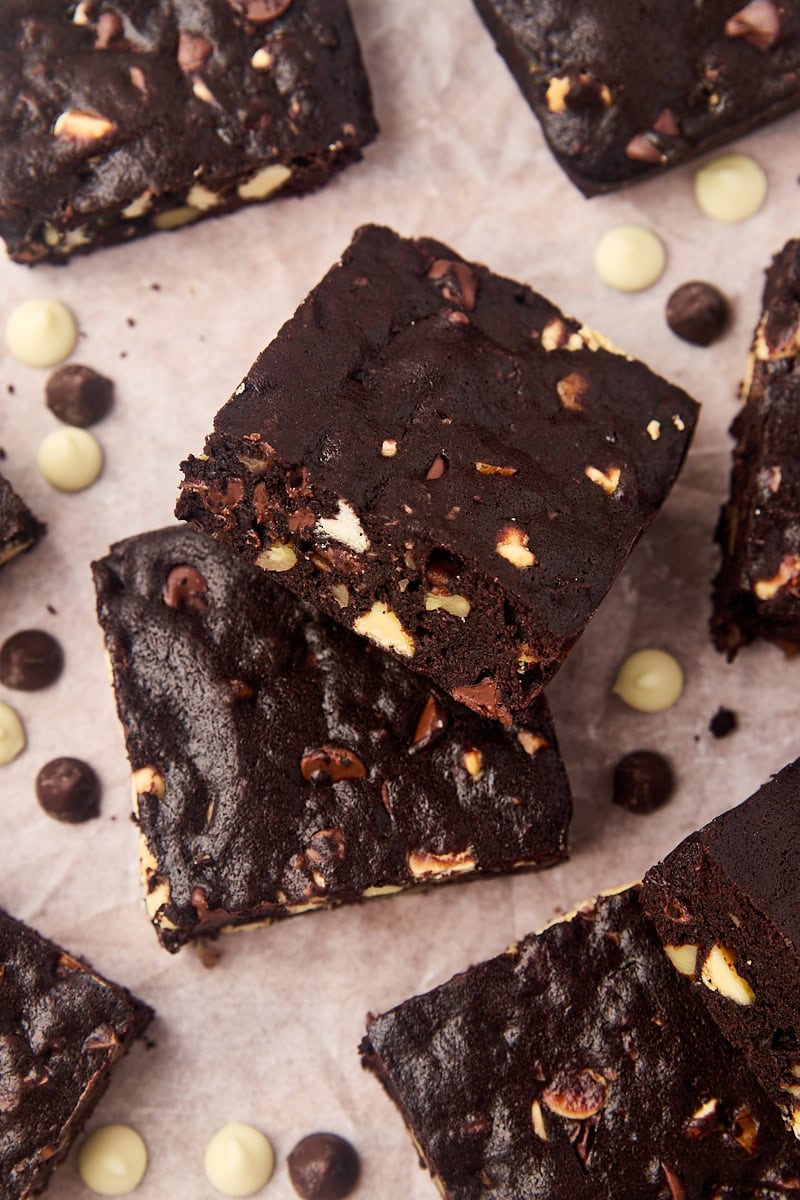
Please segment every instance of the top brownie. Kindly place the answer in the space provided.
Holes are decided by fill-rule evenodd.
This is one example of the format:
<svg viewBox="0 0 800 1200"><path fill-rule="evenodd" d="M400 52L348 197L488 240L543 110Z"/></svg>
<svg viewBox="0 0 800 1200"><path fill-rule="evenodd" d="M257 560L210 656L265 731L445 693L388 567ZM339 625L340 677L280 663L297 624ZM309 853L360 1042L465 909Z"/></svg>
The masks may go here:
<svg viewBox="0 0 800 1200"><path fill-rule="evenodd" d="M455 698L504 723L519 720L566 656L664 499L679 470L696 422L697 406L684 392L666 383L524 285L499 277L432 240L407 241L385 228L366 227L258 360L218 416L204 456L188 460L177 512L267 570L279 572L280 582L446 687Z"/></svg>
<svg viewBox="0 0 800 1200"><path fill-rule="evenodd" d="M478 10L541 125L550 148L562 168L586 196L610 191L656 174L714 148L800 106L800 10L796 4L761 0L680 0L644 4L618 0L474 0Z"/></svg>
<svg viewBox="0 0 800 1200"><path fill-rule="evenodd" d="M98 0L4 0L0 33L0 233L16 261L63 260L74 251L188 223L277 193L304 192L322 183L338 167L360 158L360 148L376 135L369 90L346 0L115 0L111 6Z"/></svg>

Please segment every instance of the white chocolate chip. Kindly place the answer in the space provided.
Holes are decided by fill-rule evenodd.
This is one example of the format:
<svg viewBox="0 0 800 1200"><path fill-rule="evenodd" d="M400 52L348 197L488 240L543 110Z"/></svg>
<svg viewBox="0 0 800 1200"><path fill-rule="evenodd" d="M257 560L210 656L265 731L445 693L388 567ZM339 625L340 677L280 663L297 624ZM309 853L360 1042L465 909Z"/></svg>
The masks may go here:
<svg viewBox="0 0 800 1200"><path fill-rule="evenodd" d="M113 122L101 115L77 110L66 110L56 119L52 131L54 136L63 140L86 142L97 140L116 130L116 126Z"/></svg>
<svg viewBox="0 0 800 1200"><path fill-rule="evenodd" d="M499 532L495 549L497 554L519 569L529 568L535 565L536 557L528 547L529 536L517 526L507 526Z"/></svg>
<svg viewBox="0 0 800 1200"><path fill-rule="evenodd" d="M103 451L98 441L88 430L70 426L65 426L52 431L40 445L37 458L37 467L44 478L52 487L65 492L76 492L87 488L97 480L103 468Z"/></svg>
<svg viewBox="0 0 800 1200"><path fill-rule="evenodd" d="M368 887L361 893L364 898L380 897L379 896L395 894L403 890L402 885L387 884L389 885L373 885Z"/></svg>
<svg viewBox="0 0 800 1200"><path fill-rule="evenodd" d="M788 585L793 585L800 580L800 555L787 555L782 560L775 575L768 579L757 580L753 585L753 590L758 599L764 601L770 600L782 589Z"/></svg>
<svg viewBox="0 0 800 1200"><path fill-rule="evenodd" d="M636 292L644 290L655 284L663 273L666 263L666 252L661 239L651 230L641 226L625 225L606 232L597 245L594 262L597 273L607 286L623 292Z"/></svg>
<svg viewBox="0 0 800 1200"><path fill-rule="evenodd" d="M479 474L507 477L512 477L519 472L519 467L509 467L491 464L479 461L475 461L475 467Z"/></svg>
<svg viewBox="0 0 800 1200"><path fill-rule="evenodd" d="M566 98L572 86L570 78L566 77L555 77L550 80L545 96L545 102L548 110L552 113L560 113L566 110Z"/></svg>
<svg viewBox="0 0 800 1200"><path fill-rule="evenodd" d="M533 1100L531 1107L531 1118L533 1130L537 1137L544 1141L548 1141L548 1137L541 1106L538 1100Z"/></svg>
<svg viewBox="0 0 800 1200"><path fill-rule="evenodd" d="M587 466L584 473L589 480L603 488L607 494L612 495L617 489L621 475L620 469L616 467L611 467L605 472L598 469L593 466Z"/></svg>
<svg viewBox="0 0 800 1200"><path fill-rule="evenodd" d="M254 69L259 70L268 69L272 64L272 56L266 48L262 47L254 52L250 60L250 64Z"/></svg>
<svg viewBox="0 0 800 1200"><path fill-rule="evenodd" d="M751 217L761 209L767 196L767 181L765 173L758 163L746 155L733 153L719 156L698 171L695 177L695 197L700 208L708 217L723 222L739 222Z"/></svg>
<svg viewBox="0 0 800 1200"><path fill-rule="evenodd" d="M297 554L292 544L288 542L276 542L259 554L255 561L257 566L264 570L281 573L291 570L297 563Z"/></svg>
<svg viewBox="0 0 800 1200"><path fill-rule="evenodd" d="M561 403L564 408L571 411L582 411L588 388L586 377L578 372L573 372L557 382L556 389Z"/></svg>
<svg viewBox="0 0 800 1200"><path fill-rule="evenodd" d="M518 741L526 752L530 755L533 756L541 750L548 748L549 744L544 738L526 729L520 729L517 734Z"/></svg>
<svg viewBox="0 0 800 1200"><path fill-rule="evenodd" d="M187 205L171 209L162 210L153 217L153 226L160 230L167 230L181 227L195 221L200 214L199 209Z"/></svg>
<svg viewBox="0 0 800 1200"><path fill-rule="evenodd" d="M339 500L338 515L328 518L322 518L317 522L316 529L331 539L345 545L356 553L363 554L370 548L370 542L355 512L349 503L344 500Z"/></svg>
<svg viewBox="0 0 800 1200"><path fill-rule="evenodd" d="M135 1190L143 1179L147 1166L147 1150L144 1142L136 1131L125 1125L118 1124L101 1127L88 1136L79 1153L78 1170L85 1185L97 1194L104 1196L116 1196L125 1195Z"/></svg>
<svg viewBox="0 0 800 1200"><path fill-rule="evenodd" d="M425 593L425 607L426 611L442 610L463 620L469 615L471 605L469 600L461 595L438 595L431 593Z"/></svg>
<svg viewBox="0 0 800 1200"><path fill-rule="evenodd" d="M353 628L356 633L366 637L382 648L393 650L403 657L413 657L415 653L415 645L412 637L404 628L396 613L382 601L376 601L370 610L358 617L354 623Z"/></svg>
<svg viewBox="0 0 800 1200"><path fill-rule="evenodd" d="M382 442L381 451L382 457L391 458L397 455L397 443L396 439L386 439Z"/></svg>
<svg viewBox="0 0 800 1200"><path fill-rule="evenodd" d="M661 650L645 649L634 653L623 663L618 673L613 690L627 705L639 711L653 713L664 711L676 703L683 691L683 674L680 666L673 656Z"/></svg>
<svg viewBox="0 0 800 1200"><path fill-rule="evenodd" d="M202 79L198 78L193 82L192 89L194 95L203 102L213 105L217 104L216 99L208 87Z"/></svg>
<svg viewBox="0 0 800 1200"><path fill-rule="evenodd" d="M410 852L408 856L408 866L411 873L415 878L441 876L471 872L476 867L476 860L471 847L461 851L439 854L421 850Z"/></svg>
<svg viewBox="0 0 800 1200"><path fill-rule="evenodd" d="M150 190L145 190L122 210L121 216L126 219L135 219L142 216L151 208L153 201L153 194Z"/></svg>
<svg viewBox="0 0 800 1200"><path fill-rule="evenodd" d="M545 325L542 331L540 339L540 345L545 351L550 352L561 348L564 343L567 329L563 321L557 317L552 317Z"/></svg>
<svg viewBox="0 0 800 1200"><path fill-rule="evenodd" d="M677 971L682 975L693 978L696 973L699 946L695 944L686 944L682 945L665 945L663 949Z"/></svg>
<svg viewBox="0 0 800 1200"><path fill-rule="evenodd" d="M83 26L89 24L89 13L91 6L91 0L81 0L76 9L72 19L76 25Z"/></svg>
<svg viewBox="0 0 800 1200"><path fill-rule="evenodd" d="M136 770L132 777L132 784L134 797L146 794L153 794L159 799L163 799L166 791L164 777L152 766L146 766Z"/></svg>
<svg viewBox="0 0 800 1200"><path fill-rule="evenodd" d="M213 1187L227 1197L248 1197L263 1187L272 1175L274 1168L274 1154L270 1142L260 1130L244 1123L229 1123L218 1130L208 1142L204 1158L205 1171Z"/></svg>
<svg viewBox="0 0 800 1200"><path fill-rule="evenodd" d="M25 747L26 743L25 731L20 718L15 710L5 702L0 702L0 765L8 764L16 758Z"/></svg>
<svg viewBox="0 0 800 1200"><path fill-rule="evenodd" d="M755 994L747 981L739 975L735 968L736 958L735 952L728 948L720 945L715 945L706 958L701 971L701 980L706 987L733 1001L741 1006L751 1006L755 999Z"/></svg>
<svg viewBox="0 0 800 1200"><path fill-rule="evenodd" d="M283 185L291 177L291 169L281 164L273 164L260 169L248 180L238 185L237 192L242 200L257 200L264 199Z"/></svg>
<svg viewBox="0 0 800 1200"><path fill-rule="evenodd" d="M646 426L646 431L651 440L655 441L659 440L661 433L661 425L659 421L653 418Z"/></svg>
<svg viewBox="0 0 800 1200"><path fill-rule="evenodd" d="M5 336L8 349L16 360L29 366L50 367L66 359L73 351L77 338L77 326L71 311L60 301L42 298L27 300L12 310L6 325Z"/></svg>
<svg viewBox="0 0 800 1200"><path fill-rule="evenodd" d="M220 205L221 197L216 193L207 188L203 184L196 183L191 188L186 197L186 204L199 210L204 211Z"/></svg>
<svg viewBox="0 0 800 1200"><path fill-rule="evenodd" d="M673 425L677 431L682 432L685 430L685 423L679 415L675 414L672 418Z"/></svg>
<svg viewBox="0 0 800 1200"><path fill-rule="evenodd" d="M462 755L462 763L465 769L473 779L480 779L483 775L483 754L478 750L473 748L465 751Z"/></svg>

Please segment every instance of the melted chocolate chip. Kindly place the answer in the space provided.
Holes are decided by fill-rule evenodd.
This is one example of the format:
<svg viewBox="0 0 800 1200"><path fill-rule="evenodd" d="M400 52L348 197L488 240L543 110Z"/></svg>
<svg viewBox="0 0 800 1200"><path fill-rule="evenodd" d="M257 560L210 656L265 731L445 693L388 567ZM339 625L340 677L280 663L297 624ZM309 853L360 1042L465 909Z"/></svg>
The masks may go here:
<svg viewBox="0 0 800 1200"><path fill-rule="evenodd" d="M113 403L113 382L89 367L77 364L67 364L53 373L46 383L46 405L59 420L67 424L83 428L93 425L107 415Z"/></svg>
<svg viewBox="0 0 800 1200"><path fill-rule="evenodd" d="M720 291L710 284L695 281L684 284L673 292L667 301L666 314L667 323L675 334L686 341L696 345L707 346L720 337L727 327L730 315L728 301Z"/></svg>
<svg viewBox="0 0 800 1200"><path fill-rule="evenodd" d="M329 785L343 780L363 778L366 776L366 769L362 761L356 754L344 747L329 745L324 745L305 754L301 760L301 772L304 779L320 785Z"/></svg>
<svg viewBox="0 0 800 1200"><path fill-rule="evenodd" d="M186 609L204 612L208 607L208 585L202 574L190 565L182 564L172 568L168 574L163 594L163 601L167 606L180 611Z"/></svg>
<svg viewBox="0 0 800 1200"><path fill-rule="evenodd" d="M60 676L63 666L63 652L58 641L46 632L38 630L23 630L9 637L0 648L0 682L9 687L26 691L36 690L49 686Z"/></svg>
<svg viewBox="0 0 800 1200"><path fill-rule="evenodd" d="M709 724L709 730L715 738L723 738L728 736L738 728L738 718L735 712L724 707L720 707L712 718Z"/></svg>
<svg viewBox="0 0 800 1200"><path fill-rule="evenodd" d="M337 1135L326 1133L315 1133L303 1138L288 1155L288 1166L290 1179L296 1193L305 1200L342 1200L351 1193L357 1183L360 1167L358 1155L350 1143Z"/></svg>
<svg viewBox="0 0 800 1200"><path fill-rule="evenodd" d="M57 820L69 823L80 823L98 816L100 807L100 783L92 767L82 760L70 757L61 757L48 762L40 771L36 780L36 796L41 806L47 814Z"/></svg>
<svg viewBox="0 0 800 1200"><path fill-rule="evenodd" d="M663 806L669 799L674 789L674 775L669 762L657 752L642 750L626 755L615 766L613 782L613 801L632 812L648 814Z"/></svg>
<svg viewBox="0 0 800 1200"><path fill-rule="evenodd" d="M422 710L416 726L412 744L409 748L409 753L416 753L427 748L439 740L447 725L447 714L435 696L431 694Z"/></svg>

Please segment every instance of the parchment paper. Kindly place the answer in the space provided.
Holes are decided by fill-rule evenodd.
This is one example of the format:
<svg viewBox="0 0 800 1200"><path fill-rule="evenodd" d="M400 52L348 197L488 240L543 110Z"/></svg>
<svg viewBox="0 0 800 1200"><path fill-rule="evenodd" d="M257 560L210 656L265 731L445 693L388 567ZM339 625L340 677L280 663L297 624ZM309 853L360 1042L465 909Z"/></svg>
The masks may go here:
<svg viewBox="0 0 800 1200"><path fill-rule="evenodd" d="M690 168L623 194L586 202L552 163L535 121L467 0L352 0L383 132L364 160L315 197L276 203L71 262L67 269L0 264L0 319L26 297L52 294L71 304L81 323L77 358L112 376L117 386L117 409L97 430L108 457L102 481L84 494L65 497L49 489L35 470L35 449L56 422L43 404L44 373L3 358L0 367L0 443L9 455L2 468L51 529L43 545L1 571L0 637L29 625L51 630L66 646L67 668L57 686L43 693L0 693L26 720L29 749L0 773L0 902L155 1005L154 1050L137 1049L123 1064L91 1125L128 1121L146 1137L152 1159L140 1200L201 1200L214 1194L203 1173L202 1153L210 1133L230 1119L262 1126L275 1143L279 1166L264 1195L291 1200L284 1158L300 1135L322 1127L350 1137L363 1155L363 1200L432 1200L437 1192L418 1164L397 1112L359 1065L356 1049L368 1010L380 1011L491 954L598 889L632 880L690 830L741 799L798 753L799 665L769 646L751 648L731 667L708 644L708 591L717 561L711 538L729 467L728 425L759 305L764 267L789 236L798 234L799 115L741 142L768 171L771 192L763 212L739 227L716 225L695 209ZM191 949L173 958L159 948L141 906L128 770L94 617L88 563L115 540L171 521L181 456L200 449L215 412L285 319L345 247L356 225L385 221L405 234L431 235L540 290L696 396L705 406L693 449L674 494L549 692L576 796L571 863L550 872L447 888L294 919L269 930L224 938L218 966L206 970ZM653 226L668 244L669 268L658 286L639 296L612 295L593 274L592 253L602 231L629 220ZM61 827L40 812L33 795L34 774L50 756L76 754L97 765L105 788L102 818L82 827ZM615 668L626 654L648 644L672 650L684 665L688 686L678 706L662 716L637 716L609 694ZM736 316L730 333L708 351L682 344L665 328L663 305L672 288L690 278L712 279L732 298ZM642 746L670 754L680 777L674 802L650 818L628 814L610 805L609 770L620 754ZM73 1153L48 1190L52 1200L85 1198ZM707 723L721 703L738 711L741 728L726 741L711 739Z"/></svg>

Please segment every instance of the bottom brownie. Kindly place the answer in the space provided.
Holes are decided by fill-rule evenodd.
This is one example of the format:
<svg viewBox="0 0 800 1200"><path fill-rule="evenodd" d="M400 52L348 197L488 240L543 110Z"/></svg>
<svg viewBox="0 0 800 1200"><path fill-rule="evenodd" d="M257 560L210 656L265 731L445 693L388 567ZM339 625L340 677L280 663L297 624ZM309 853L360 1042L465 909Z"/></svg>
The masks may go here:
<svg viewBox="0 0 800 1200"><path fill-rule="evenodd" d="M800 1149L784 1129L769 1099L713 1024L695 994L674 971L642 909L636 888L603 898L423 996L419 996L370 1021L361 1049L365 1066L376 1074L400 1109L418 1149L446 1200L650 1200L771 1200L800 1191Z"/></svg>
<svg viewBox="0 0 800 1200"><path fill-rule="evenodd" d="M37 519L15 492L7 480L0 474L0 567L18 554L33 547L44 534L47 527Z"/></svg>
<svg viewBox="0 0 800 1200"><path fill-rule="evenodd" d="M107 980L32 929L0 910L0 1195L5 1200L26 1200L44 1187L105 1090L113 1064L145 1030L154 1013L123 988Z"/></svg>

